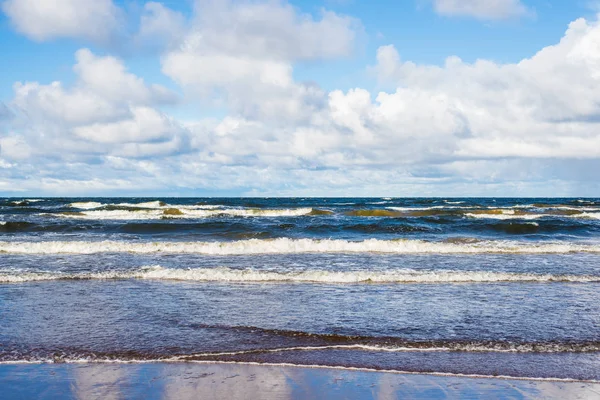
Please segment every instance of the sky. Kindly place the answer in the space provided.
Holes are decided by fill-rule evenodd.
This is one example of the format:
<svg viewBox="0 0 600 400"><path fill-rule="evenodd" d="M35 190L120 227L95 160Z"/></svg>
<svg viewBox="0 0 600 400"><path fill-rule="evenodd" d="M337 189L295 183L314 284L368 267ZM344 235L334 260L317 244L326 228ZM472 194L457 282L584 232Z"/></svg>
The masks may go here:
<svg viewBox="0 0 600 400"><path fill-rule="evenodd" d="M587 0L261 0L0 0L0 196L336 196L453 197L492 196L523 197L600 197L600 2Z"/></svg>

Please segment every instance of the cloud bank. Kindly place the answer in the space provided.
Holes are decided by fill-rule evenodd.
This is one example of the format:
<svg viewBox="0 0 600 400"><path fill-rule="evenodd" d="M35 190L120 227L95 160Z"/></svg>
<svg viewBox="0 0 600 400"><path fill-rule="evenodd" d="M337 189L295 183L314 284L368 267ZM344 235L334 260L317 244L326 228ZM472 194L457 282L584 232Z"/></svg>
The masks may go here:
<svg viewBox="0 0 600 400"><path fill-rule="evenodd" d="M467 63L452 55L441 65L421 65L404 59L393 44L379 47L375 64L364 68L386 91L372 92L364 88L326 91L316 83L297 81L293 68L299 63L341 59L351 56L364 30L357 19L322 9L316 16L303 13L286 2L243 2L199 0L196 4L191 19L158 3L147 3L137 32L131 40L161 36L161 71L180 87L181 95L129 72L123 59L82 49L75 54L74 83L16 82L13 98L5 103L11 115L0 139L0 163L3 180L0 191L13 194L19 191L46 194L179 194L404 196L517 195L599 195L600 185L593 171L600 170L600 25L597 20L578 19L570 24L561 40L516 63L502 64L487 60ZM225 116L174 118L171 111L184 103L201 109L207 105L225 110ZM509 16L508 5L519 6L518 1L491 2L494 15ZM458 12L451 1L437 1L440 12ZM477 2L472 1L469 13L478 14Z"/></svg>

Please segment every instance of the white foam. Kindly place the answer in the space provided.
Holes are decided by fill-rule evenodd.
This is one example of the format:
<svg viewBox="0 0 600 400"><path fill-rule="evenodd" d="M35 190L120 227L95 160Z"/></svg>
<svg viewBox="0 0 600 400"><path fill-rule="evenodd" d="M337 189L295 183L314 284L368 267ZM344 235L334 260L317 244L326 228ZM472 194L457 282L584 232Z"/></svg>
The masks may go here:
<svg viewBox="0 0 600 400"><path fill-rule="evenodd" d="M111 204L109 205L113 205L125 207L130 207L149 208L149 209L165 207L167 205L163 202L159 201L149 201L151 202L131 203L125 203Z"/></svg>
<svg viewBox="0 0 600 400"><path fill-rule="evenodd" d="M584 283L600 281L600 276L577 275L530 274L481 271L422 271L406 269L391 271L339 271L317 270L285 271L266 271L249 268L245 269L234 269L225 267L180 269L174 268L166 268L156 265L129 271L112 270L93 273L88 272L78 273L42 272L11 270L0 270L0 283L18 283L34 281L73 280L111 280L134 279L203 282L276 283L280 282L344 284L369 283L394 284L450 283L537 282L541 283L554 282L573 282Z"/></svg>
<svg viewBox="0 0 600 400"><path fill-rule="evenodd" d="M413 345L397 346L389 346L366 344L350 344L314 346L304 346L251 350L245 350L225 352L201 353L176 357L177 359L182 360L198 357L208 357L231 356L261 353L274 353L296 351L316 351L342 349L349 350L360 350L374 352L439 352L443 351L466 352L522 353L530 353L534 352L539 353L582 352L597 352L599 349L598 345L590 344L577 347L570 344L550 343L552 344L536 344L482 343L457 343L449 345L435 345L428 348L426 343L421 344L415 343Z"/></svg>
<svg viewBox="0 0 600 400"><path fill-rule="evenodd" d="M546 207L537 207L540 208L550 210L567 210L572 211L570 210L577 211L600 211L600 208L597 207L583 206L576 207L572 206L550 206Z"/></svg>
<svg viewBox="0 0 600 400"><path fill-rule="evenodd" d="M439 210L455 210L466 209L470 210L475 209L481 207L475 206L468 206L470 207L462 206L441 206L419 207L402 207L390 206L385 208L393 210L403 212L416 211Z"/></svg>
<svg viewBox="0 0 600 400"><path fill-rule="evenodd" d="M563 218L596 218L600 219L600 213L590 213L585 211L600 211L600 208L594 207L574 207L564 206L540 207L545 210L581 211L581 214L570 214L566 213L562 214L558 213L554 214L539 212L540 213L532 212L526 214L522 213L515 213L515 210L522 209L540 208L532 205L517 205L503 208L488 208L490 212L481 211L475 212L467 212L463 215L467 217L483 219L536 219L544 217ZM439 210L466 210L481 209L481 206L441 206L419 207L397 207L391 206L387 209L404 212L416 211Z"/></svg>
<svg viewBox="0 0 600 400"><path fill-rule="evenodd" d="M574 217L582 218L599 219L600 219L600 213L584 213L582 214L577 215Z"/></svg>
<svg viewBox="0 0 600 400"><path fill-rule="evenodd" d="M69 204L69 206L73 208L86 209L92 209L101 207L104 204L97 202L74 202Z"/></svg>
<svg viewBox="0 0 600 400"><path fill-rule="evenodd" d="M253 239L225 242L133 242L111 241L46 241L26 242L8 241L0 242L0 252L19 254L89 254L110 252L149 253L187 253L221 255L266 254L323 253L360 253L369 252L407 254L432 253L447 254L517 253L534 254L560 254L577 252L600 253L600 244L581 244L566 242L539 242L535 243L512 241L489 241L433 242L406 239L390 240L369 239L361 241L302 239L279 238L277 239Z"/></svg>
<svg viewBox="0 0 600 400"><path fill-rule="evenodd" d="M489 214L483 213L477 214L471 213L467 213L464 215L471 218L484 219L490 219L507 220L514 219L529 220L538 219L544 217L556 217L556 215L546 214L516 214L507 212L502 214Z"/></svg>
<svg viewBox="0 0 600 400"><path fill-rule="evenodd" d="M26 205L28 202L28 200L17 200L10 202L15 205Z"/></svg>
<svg viewBox="0 0 600 400"><path fill-rule="evenodd" d="M133 210L92 210L100 206L88 204L88 210L77 214L54 214L65 218L76 219L109 220L151 220L167 218L184 219L204 218L225 215L245 217L289 217L306 215L310 214L314 209L310 208L282 209L240 209L234 208L222 209L216 208L219 206L162 206L159 208L151 208L132 211ZM165 214L165 210L169 208L176 208L181 214L176 215ZM125 203L119 205L125 207ZM80 208L84 209L83 204Z"/></svg>
<svg viewBox="0 0 600 400"><path fill-rule="evenodd" d="M494 214L487 214L483 213L479 214L470 213L466 213L465 216L473 218L484 219L497 219L504 220L513 219L530 220L537 219L545 217L560 218L575 218L600 219L600 213L596 213L582 212L584 213L571 215L563 214L546 214L542 213L538 214L516 214L512 213Z"/></svg>

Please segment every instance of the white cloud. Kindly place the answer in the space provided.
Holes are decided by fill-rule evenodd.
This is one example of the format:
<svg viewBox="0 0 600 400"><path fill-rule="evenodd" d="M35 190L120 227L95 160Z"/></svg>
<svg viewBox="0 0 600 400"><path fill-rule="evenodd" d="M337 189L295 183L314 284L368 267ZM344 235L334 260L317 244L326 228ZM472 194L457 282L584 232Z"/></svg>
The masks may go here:
<svg viewBox="0 0 600 400"><path fill-rule="evenodd" d="M28 159L31 155L31 149L28 143L24 139L24 138L18 135L11 135L0 139L0 157L13 161L20 160L24 160Z"/></svg>
<svg viewBox="0 0 600 400"><path fill-rule="evenodd" d="M173 11L160 3L151 1L144 5L143 12L140 18L140 25L139 30L135 36L136 44L140 47L145 47L159 50L179 42L184 34L187 24L186 18L181 13Z"/></svg>
<svg viewBox="0 0 600 400"><path fill-rule="evenodd" d="M211 50L226 54L238 54L243 57L256 58L265 58L288 61L333 58L349 55L353 49L357 23L354 19L327 11L321 11L320 19L316 20L310 15L301 13L285 1L264 1L260 2L223 0L224 1L196 0L196 16L193 22L191 31L186 41L186 51L197 52Z"/></svg>
<svg viewBox="0 0 600 400"><path fill-rule="evenodd" d="M461 147L454 152L455 156L478 158L501 157L564 158L600 158L600 137L595 126L600 119L600 24L580 19L572 23L560 43L545 48L532 57L515 64L499 64L483 60L470 64L451 56L442 67L403 62L393 46L382 46L377 53L378 63L374 69L380 79L400 86L391 108L402 107L401 101L413 102L417 94L424 101L419 105L433 118L426 126L431 129L440 114L455 115L464 131L464 139L455 141ZM448 127L457 135L461 126L452 127L448 120L440 121L441 125ZM418 106L410 108L412 118L416 118ZM414 130L423 124L414 120ZM436 128L442 138L444 130L440 127Z"/></svg>
<svg viewBox="0 0 600 400"><path fill-rule="evenodd" d="M433 0L433 6L435 11L441 15L452 16L468 16L486 20L491 20L504 19L523 16L530 13L526 6L522 4L521 0Z"/></svg>
<svg viewBox="0 0 600 400"><path fill-rule="evenodd" d="M158 7L151 13L173 38L183 32L183 46L170 45L161 61L163 71L179 83L191 100L200 97L226 106L228 116L181 123L166 113L176 96L163 87L152 85L128 71L121 59L108 56L100 57L84 49L76 53L75 84L26 82L15 85L15 98L7 104L14 114L10 130L0 140L3 181L22 189L84 194L80 191L120 190L133 195L135 190L190 194L197 188L237 194L302 195L587 195L600 193L596 174L600 164L600 22L582 19L572 22L560 42L516 63L503 64L481 59L471 64L451 55L443 65L420 65L403 59L394 45L379 47L376 65L370 68L381 84L394 89L375 93L362 88L326 91L316 85L294 81L294 64L308 60L320 60L347 55L354 45L351 39L360 31L355 22L345 17L323 13L320 19L305 15L283 2L200 2L191 25L182 31L169 28L180 24L169 10ZM332 32L333 42L325 45L314 39L309 31Z"/></svg>
<svg viewBox="0 0 600 400"><path fill-rule="evenodd" d="M15 96L10 105L17 112L13 127L38 146L32 146L32 153L40 154L57 153L68 150L76 154L112 154L136 157L170 154L183 151L187 141L182 138L186 135L185 128L154 107L164 104L172 104L176 99L176 95L162 86L146 84L143 79L127 71L121 60L110 56L100 57L85 48L76 52L77 62L73 69L77 76L74 86L66 89L60 81L45 85L36 82L18 83L14 85Z"/></svg>
<svg viewBox="0 0 600 400"><path fill-rule="evenodd" d="M107 42L119 27L120 10L113 4L112 0L7 0L2 3L2 9L9 18L17 31L36 41L44 41L59 38L83 38L97 42Z"/></svg>
<svg viewBox="0 0 600 400"><path fill-rule="evenodd" d="M322 10L319 20L300 12L284 1L256 2L244 1L240 2L199 0L196 4L196 15L181 47L168 52L162 59L162 71L177 82L191 94L205 98L216 98L226 103L232 112L251 118L271 118L287 120L305 120L325 101L325 94L314 85L295 83L292 74L294 62L335 58L350 55L354 47L354 42L361 29L359 24L351 18Z"/></svg>
<svg viewBox="0 0 600 400"><path fill-rule="evenodd" d="M114 57L107 56L101 57L96 56L88 49L77 50L76 57L77 63L74 68L78 76L80 85L90 92L95 93L111 102L128 102L145 104L171 102L175 100L175 95L165 88L159 85L146 85L143 79L127 72L121 60Z"/></svg>
<svg viewBox="0 0 600 400"><path fill-rule="evenodd" d="M45 121L63 123L70 125L75 125L89 123L95 121L111 121L129 116L129 108L122 108L120 104L113 103L95 93L82 88L76 88L66 91L61 82L54 82L48 85L43 85L36 82L23 83L19 82L14 85L15 97L12 103L13 107L24 111L29 119L35 121Z"/></svg>
<svg viewBox="0 0 600 400"><path fill-rule="evenodd" d="M87 49L81 49L75 54L77 62L73 69L77 76L76 84L71 88L65 89L60 81L45 85L35 82L18 83L14 85L15 97L12 102L13 107L23 112L31 123L49 121L70 126L112 122L132 116L131 106L148 106L175 102L176 95L161 85L148 85L140 78L126 71L125 67L119 59L110 56L98 57Z"/></svg>
<svg viewBox="0 0 600 400"><path fill-rule="evenodd" d="M154 109L146 107L133 107L131 110L132 118L110 123L95 123L91 125L79 126L73 129L76 135L94 142L103 143L152 142L158 141L161 142L169 138L171 129L169 121L160 113Z"/></svg>

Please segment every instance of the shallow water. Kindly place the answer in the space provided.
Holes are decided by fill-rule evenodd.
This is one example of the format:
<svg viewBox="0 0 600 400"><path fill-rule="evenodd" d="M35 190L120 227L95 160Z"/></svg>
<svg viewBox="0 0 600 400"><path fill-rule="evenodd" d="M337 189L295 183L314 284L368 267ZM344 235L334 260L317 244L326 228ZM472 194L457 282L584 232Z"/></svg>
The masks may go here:
<svg viewBox="0 0 600 400"><path fill-rule="evenodd" d="M5 362L41 362L135 360L204 361L208 360L348 366L402 371L600 380L600 199L121 199L0 199L0 361Z"/></svg>

